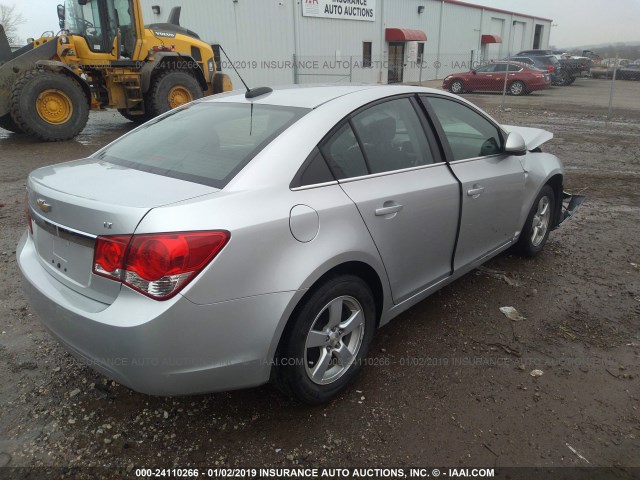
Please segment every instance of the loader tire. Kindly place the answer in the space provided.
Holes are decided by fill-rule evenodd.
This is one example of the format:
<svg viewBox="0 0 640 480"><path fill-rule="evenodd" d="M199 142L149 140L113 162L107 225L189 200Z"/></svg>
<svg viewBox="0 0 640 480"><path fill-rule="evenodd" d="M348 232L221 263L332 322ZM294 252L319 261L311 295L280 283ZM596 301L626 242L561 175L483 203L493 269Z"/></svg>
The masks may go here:
<svg viewBox="0 0 640 480"><path fill-rule="evenodd" d="M68 140L78 135L84 128L88 120L89 110L89 104L82 88L76 80L62 73L58 73L40 69L35 69L25 73L19 77L13 87L10 100L10 106L11 116L16 125L26 133L43 141L53 142Z"/></svg>
<svg viewBox="0 0 640 480"><path fill-rule="evenodd" d="M169 70L160 74L154 78L151 86L144 102L152 116L157 116L177 107L203 97L203 91L198 81L190 74L183 71L175 70Z"/></svg>
<svg viewBox="0 0 640 480"><path fill-rule="evenodd" d="M0 128L7 130L14 133L20 134L24 133L15 123L12 119L10 113L0 117Z"/></svg>
<svg viewBox="0 0 640 480"><path fill-rule="evenodd" d="M126 119L136 124L140 124L144 123L152 118L146 111L144 114L138 115L132 115L128 113L126 109L118 109L118 112Z"/></svg>

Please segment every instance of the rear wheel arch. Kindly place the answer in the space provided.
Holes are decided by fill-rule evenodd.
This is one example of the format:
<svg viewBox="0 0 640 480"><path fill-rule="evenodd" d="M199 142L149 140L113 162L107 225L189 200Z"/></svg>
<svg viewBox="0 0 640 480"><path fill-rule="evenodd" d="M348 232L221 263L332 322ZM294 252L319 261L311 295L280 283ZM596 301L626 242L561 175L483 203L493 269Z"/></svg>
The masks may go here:
<svg viewBox="0 0 640 480"><path fill-rule="evenodd" d="M362 367L361 359L366 355L379 324L384 294L381 281L375 270L368 264L358 261L349 261L335 266L320 276L306 292L298 300L288 316L278 339L271 364L270 381L278 390L303 402L312 404L323 403L330 400L343 391ZM354 347L355 363L350 365L336 380L331 380L321 385L310 377L308 365L313 365L313 357L308 364L307 352L314 353L318 346L309 344L307 329L313 329L314 323L328 307L321 308L330 299L329 305L339 300L352 303L364 312L362 331L362 344ZM324 352L324 346L319 346L321 355L335 355L336 346L328 343L326 347L328 354ZM331 342L329 335L342 335L342 330L327 332L327 342ZM348 329L345 334L350 344L354 337L347 337L352 333ZM296 359L295 364L291 363L292 358Z"/></svg>
<svg viewBox="0 0 640 480"><path fill-rule="evenodd" d="M304 296L298 301L289 318L290 320L299 308L312 293L331 278L342 275L353 275L359 277L367 284L374 296L376 311L376 324L378 326L382 311L384 300L384 292L381 278L374 268L368 264L359 260L354 261L349 261L341 263L331 268L317 278L306 292Z"/></svg>
<svg viewBox="0 0 640 480"><path fill-rule="evenodd" d="M303 306L307 300L315 291L332 278L343 275L354 275L364 281L371 290L373 294L376 312L376 326L378 328L384 304L384 291L380 277L374 268L362 261L348 261L335 266L319 276L301 298L299 298L287 319L284 327L280 333L275 351L275 356L279 353L282 341L286 336L287 331L292 328L292 320Z"/></svg>

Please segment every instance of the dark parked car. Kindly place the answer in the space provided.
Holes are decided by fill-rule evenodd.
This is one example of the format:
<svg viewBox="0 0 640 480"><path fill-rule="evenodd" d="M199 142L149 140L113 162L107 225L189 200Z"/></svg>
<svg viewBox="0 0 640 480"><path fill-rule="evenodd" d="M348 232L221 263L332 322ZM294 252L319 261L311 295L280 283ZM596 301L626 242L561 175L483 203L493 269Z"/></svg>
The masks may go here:
<svg viewBox="0 0 640 480"><path fill-rule="evenodd" d="M640 64L629 64L622 67L617 70L616 77L620 79L629 80L640 80Z"/></svg>
<svg viewBox="0 0 640 480"><path fill-rule="evenodd" d="M566 54L559 51L547 50L528 50L517 53L514 57L525 57L533 59L540 58L548 58L553 57L557 61L553 64L554 68L554 74L552 79L553 85L562 85L566 86L574 83L575 79L580 76L585 76L589 74L592 61L586 57L571 57Z"/></svg>
<svg viewBox="0 0 640 480"><path fill-rule="evenodd" d="M530 50L522 51L516 54L516 56L540 56L557 55L556 51L552 50L536 49L532 49L534 50Z"/></svg>
<svg viewBox="0 0 640 480"><path fill-rule="evenodd" d="M474 70L467 72L453 74L446 77L443 82L443 88L457 94L464 92L479 91L503 91L505 74L508 67L507 91L513 95L522 95L549 87L551 81L549 72L532 68L521 62L506 62L502 61L488 64Z"/></svg>
<svg viewBox="0 0 640 480"><path fill-rule="evenodd" d="M551 82L555 85L563 85L563 78L562 69L558 60L554 55L538 56L521 56L517 55L509 58L508 60L524 63L528 65L532 68L543 70L545 70L550 73Z"/></svg>

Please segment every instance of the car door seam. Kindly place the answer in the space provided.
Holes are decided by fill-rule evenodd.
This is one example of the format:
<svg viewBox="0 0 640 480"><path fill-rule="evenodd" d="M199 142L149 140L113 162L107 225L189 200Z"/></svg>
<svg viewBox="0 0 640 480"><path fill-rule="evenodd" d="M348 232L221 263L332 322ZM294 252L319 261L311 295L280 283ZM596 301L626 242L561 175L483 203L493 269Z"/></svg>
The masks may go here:
<svg viewBox="0 0 640 480"><path fill-rule="evenodd" d="M419 103L422 105L423 111L433 130L442 152L442 157L449 171L458 184L458 198L459 200L457 225L453 251L452 252L450 263L450 275L455 274L455 259L458 248L462 220L463 204L463 185L461 181L455 173L451 165L451 161L453 157L452 151L445 133L428 99L429 97L421 94Z"/></svg>

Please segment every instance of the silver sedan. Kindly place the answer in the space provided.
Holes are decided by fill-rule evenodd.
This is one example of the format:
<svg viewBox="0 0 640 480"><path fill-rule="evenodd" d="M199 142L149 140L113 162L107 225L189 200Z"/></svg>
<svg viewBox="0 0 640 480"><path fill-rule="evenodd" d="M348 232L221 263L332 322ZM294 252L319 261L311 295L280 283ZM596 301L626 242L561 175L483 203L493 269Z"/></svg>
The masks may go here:
<svg viewBox="0 0 640 480"><path fill-rule="evenodd" d="M555 156L541 152L539 146L553 136L546 131L500 125L472 104L454 95L426 88L399 86L323 86L229 93L197 101L148 122L88 158L38 169L29 175L27 187L27 230L16 251L26 291L42 322L69 352L100 372L137 391L161 395L191 394L256 386L270 381L287 393L307 403L323 403L339 394L361 369L376 329L423 299L511 246L526 257L540 253L551 230L572 212L578 201L563 209L563 166Z"/></svg>

